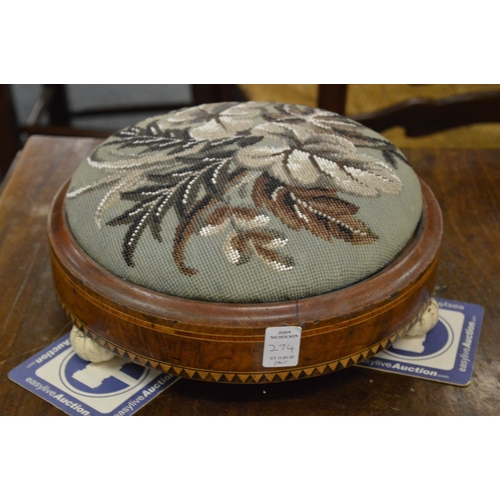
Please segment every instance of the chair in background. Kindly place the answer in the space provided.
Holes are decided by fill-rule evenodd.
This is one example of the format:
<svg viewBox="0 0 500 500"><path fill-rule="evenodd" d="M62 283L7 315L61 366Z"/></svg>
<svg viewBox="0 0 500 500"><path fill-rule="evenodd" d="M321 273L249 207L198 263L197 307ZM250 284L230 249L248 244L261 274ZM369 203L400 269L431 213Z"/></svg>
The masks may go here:
<svg viewBox="0 0 500 500"><path fill-rule="evenodd" d="M236 94L237 86L225 85L196 84L190 85L191 89L192 99L172 104L167 103L144 105L131 103L123 106L110 106L90 107L78 110L71 110L69 103L67 85L63 84L43 84L43 89L28 118L26 126L22 127L23 131L29 134L62 135L78 136L82 135L94 137L108 137L114 130L79 128L72 124L73 118L94 117L101 117L115 115L131 115L144 113L151 114L158 112L166 112L189 106L203 103L242 99L242 96ZM48 118L48 124L41 124L41 118L46 111Z"/></svg>
<svg viewBox="0 0 500 500"><path fill-rule="evenodd" d="M500 85L365 85L327 84L253 85L241 84L240 87L248 100L273 100L315 106L346 115L374 130L380 132L399 147L480 148L500 148L500 98Z"/></svg>
<svg viewBox="0 0 500 500"><path fill-rule="evenodd" d="M203 103L236 100L244 100L236 85L224 84L194 84L190 86L192 97L190 101L180 102L173 104L136 105L132 103L124 106L102 107L91 107L74 111L69 105L67 85L63 84L47 84L41 85L41 91L27 119L25 124L21 124L16 116L11 86L3 84L0 88L0 179L5 175L17 152L22 146L28 136L35 134L66 136L99 137L106 138L116 130L82 128L74 126L72 122L74 118L91 117L103 117L117 115L151 114L170 111L184 107Z"/></svg>
<svg viewBox="0 0 500 500"><path fill-rule="evenodd" d="M386 108L352 116L353 119L376 131L382 131L395 126L403 127L408 137L416 137L430 134L456 127L478 123L500 122L500 91L487 91L465 94L454 95L441 99L421 98L415 97ZM318 107L344 114L346 105L347 85L319 85Z"/></svg>
<svg viewBox="0 0 500 500"><path fill-rule="evenodd" d="M500 85L449 85L451 91L461 91L445 98L435 91L447 86L433 85L358 85L336 84L302 85L191 84L193 100L173 105L129 106L106 108L90 108L73 112L68 105L66 84L46 84L30 115L26 124L21 126L16 119L11 92L9 85L0 85L0 180L7 171L16 153L22 145L22 138L32 134L102 137L108 137L114 130L95 130L72 127L71 118L123 114L165 112L182 107L204 103L238 100L267 100L311 105L344 114L383 134L399 147L500 147L500 125L489 125L500 122ZM46 125L39 122L42 115L48 117ZM409 93L414 92L417 97L405 98ZM431 97L421 95L430 90ZM462 93L470 88L476 91ZM402 88L408 94L400 93Z"/></svg>

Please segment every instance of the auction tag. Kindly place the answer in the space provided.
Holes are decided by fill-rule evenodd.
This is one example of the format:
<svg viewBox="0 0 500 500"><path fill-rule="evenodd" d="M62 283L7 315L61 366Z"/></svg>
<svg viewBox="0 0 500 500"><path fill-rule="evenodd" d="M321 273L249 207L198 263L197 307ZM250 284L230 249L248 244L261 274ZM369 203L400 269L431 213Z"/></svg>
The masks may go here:
<svg viewBox="0 0 500 500"><path fill-rule="evenodd" d="M269 327L266 329L263 358L263 367L270 368L292 367L298 365L300 348L302 328L297 326L288 326L284 327Z"/></svg>
<svg viewBox="0 0 500 500"><path fill-rule="evenodd" d="M116 356L108 361L97 363L86 362L78 356L70 345L69 333L64 336L9 372L9 379L15 382L70 415L81 416L128 416L133 414L179 379L169 374L161 373L127 361Z"/></svg>
<svg viewBox="0 0 500 500"><path fill-rule="evenodd" d="M436 381L455 385L464 386L468 385L471 381L475 357L477 349L484 311L482 307L478 305L436 298L439 306L439 320L435 327L426 334L418 337L403 337L395 342L392 346L359 364L367 368Z"/></svg>

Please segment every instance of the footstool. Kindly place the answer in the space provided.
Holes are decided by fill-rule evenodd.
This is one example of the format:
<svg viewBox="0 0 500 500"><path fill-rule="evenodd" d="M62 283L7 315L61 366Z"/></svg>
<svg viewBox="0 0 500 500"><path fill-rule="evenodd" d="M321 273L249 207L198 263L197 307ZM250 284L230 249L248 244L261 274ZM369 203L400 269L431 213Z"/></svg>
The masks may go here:
<svg viewBox="0 0 500 500"><path fill-rule="evenodd" d="M204 381L235 383L262 383L295 380L330 373L369 358L405 334L417 335L437 322L437 308L432 292L442 233L441 211L430 189L417 176L400 150L379 134L343 116L316 108L287 104L259 102L225 102L187 108L147 119L108 138L84 161L54 199L49 220L49 236L55 289L61 304L75 325L72 335L73 347L85 358L96 363L116 355L157 370Z"/></svg>

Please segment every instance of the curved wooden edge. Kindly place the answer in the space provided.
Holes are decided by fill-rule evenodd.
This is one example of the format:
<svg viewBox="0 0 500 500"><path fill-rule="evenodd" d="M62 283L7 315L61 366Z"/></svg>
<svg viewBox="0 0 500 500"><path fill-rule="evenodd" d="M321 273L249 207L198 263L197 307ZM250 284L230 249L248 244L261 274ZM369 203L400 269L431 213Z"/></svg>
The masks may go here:
<svg viewBox="0 0 500 500"><path fill-rule="evenodd" d="M442 234L442 218L438 204L429 188L422 182L424 205L422 219L411 244L387 267L370 278L346 288L319 296L281 303L236 304L205 302L170 296L122 280L100 266L86 255L74 239L67 224L64 212L64 201L68 184L63 186L54 200L49 217L49 236L54 267L58 269L58 273L71 283L71 287L88 300L98 303L111 314L126 315L147 322L156 322L156 327L171 332L181 330L199 332L230 327L236 336L240 330L245 335L254 331L258 336L262 328L275 325L300 325L308 329L322 329L332 317L350 319L368 315L387 304L391 308L407 294L412 293L422 280L422 276L436 265ZM160 323L156 318L164 318Z"/></svg>
<svg viewBox="0 0 500 500"><path fill-rule="evenodd" d="M126 359L176 375L203 380L245 383L269 382L291 380L323 374L357 363L384 348L409 329L426 305L431 293L438 258L442 229L441 214L437 203L429 189L423 184L424 208L421 221L410 243L389 266L370 278L350 287L320 296L282 303L252 304L219 304L172 297L127 282L106 271L87 256L73 238L66 222L64 211L65 186L54 201L49 222L49 234L55 288L61 304L76 324L101 344ZM300 325L302 333L299 362L294 369L276 369L262 367L265 330L268 326Z"/></svg>
<svg viewBox="0 0 500 500"><path fill-rule="evenodd" d="M400 338L405 335L418 320L427 307L428 302L413 319L397 331L382 340L349 355L326 362L288 369L245 372L205 370L194 367L187 367L168 363L127 350L99 336L72 314L62 302L60 303L64 310L73 323L98 344L124 359L148 368L184 378L209 382L247 384L273 383L291 381L314 377L329 374L351 366L357 365L389 347Z"/></svg>
<svg viewBox="0 0 500 500"><path fill-rule="evenodd" d="M68 274L55 255L51 253L53 272L57 295L66 310L80 311L82 318L91 314L101 317L107 317L110 323L125 323L146 331L153 330L159 334L165 334L171 337L204 340L215 342L251 343L262 341L267 327L272 326L285 326L284 320L280 323L267 323L258 326L259 318L251 325L237 325L229 323L213 326L206 324L199 325L173 322L164 317L171 311L163 310L163 316L154 316L144 315L114 303L107 297L91 294ZM438 260L437 255L435 260L415 281L408 284L405 289L393 294L377 307L367 307L363 310L341 317L329 316L324 322L317 319L308 323L298 323L297 316L289 323L303 328L302 338L324 335L336 331L341 331L347 327L354 328L366 323L376 321L378 317L399 309L405 308L424 287L430 290L429 283L433 282ZM85 302L85 314L78 302ZM76 297L77 302L71 300L71 290ZM420 302L425 301L428 294L421 297ZM207 317L207 324L211 318Z"/></svg>

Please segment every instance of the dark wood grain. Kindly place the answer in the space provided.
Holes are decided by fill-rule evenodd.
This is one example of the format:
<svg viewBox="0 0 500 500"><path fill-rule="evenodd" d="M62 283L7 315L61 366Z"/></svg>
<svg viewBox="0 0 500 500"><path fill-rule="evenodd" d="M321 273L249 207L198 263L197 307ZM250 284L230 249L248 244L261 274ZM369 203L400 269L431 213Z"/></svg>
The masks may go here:
<svg viewBox="0 0 500 500"><path fill-rule="evenodd" d="M500 357L500 308L497 301L500 296L500 189L500 150L468 151L406 151L416 171L431 188L442 207L444 228L441 256L437 274L438 296L483 305L485 314L471 386L463 388L353 367L325 376L278 384L233 386L182 379L139 412L144 415L500 415L499 361ZM57 191L98 141L87 139L33 137L27 143L11 174L0 198L0 349L0 415L64 415L61 411L9 380L6 375L13 368L67 331L69 321L57 302L52 281L47 233L47 218L50 204Z"/></svg>

